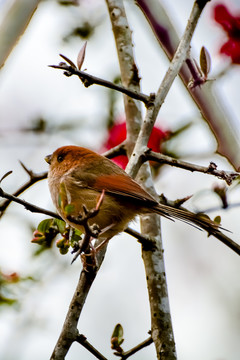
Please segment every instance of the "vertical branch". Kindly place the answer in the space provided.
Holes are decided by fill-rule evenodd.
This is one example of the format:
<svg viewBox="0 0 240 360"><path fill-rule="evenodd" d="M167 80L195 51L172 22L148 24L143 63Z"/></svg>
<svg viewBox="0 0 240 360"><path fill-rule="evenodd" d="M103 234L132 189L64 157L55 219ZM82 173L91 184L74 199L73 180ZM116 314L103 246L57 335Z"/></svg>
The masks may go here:
<svg viewBox="0 0 240 360"><path fill-rule="evenodd" d="M142 249L142 257L144 262L146 274L151 314L151 319L152 337L154 341L157 354L161 354L161 349L165 347L165 352L169 355L169 359L176 359L176 353L169 305L165 272L161 235L160 218L156 215L150 215L141 219L141 227L142 233L149 236L155 243L155 250L153 251ZM123 84L138 91L140 90L139 80L133 54L131 34L128 24L122 0L106 0L112 24L119 60ZM138 104L131 99L125 97L125 106L127 121L128 139L127 144L129 152L131 152L139 131L141 120L141 115ZM139 175L139 180L143 185L148 184L147 190L156 196L151 179L149 165L144 164L140 170ZM147 145L148 139L146 136L145 140Z"/></svg>
<svg viewBox="0 0 240 360"><path fill-rule="evenodd" d="M64 322L63 327L54 349L52 354L50 360L64 360L73 342L76 341L77 337L79 334L77 328L78 322L84 305L89 292L99 269L104 259L107 247L105 245L97 254L97 258L98 268L92 269L92 271L87 271L83 269L81 272L79 280L71 302ZM102 240L97 240L96 246L100 244Z"/></svg>
<svg viewBox="0 0 240 360"><path fill-rule="evenodd" d="M112 25L112 30L114 35L118 56L121 75L122 84L129 89L139 92L140 90L140 81L137 67L134 60L133 48L131 32L127 19L124 6L123 1L113 0L106 0L107 5ZM141 126L142 119L140 103L132 98L124 95L124 104L126 117L127 133L127 150L130 155L133 148Z"/></svg>
<svg viewBox="0 0 240 360"><path fill-rule="evenodd" d="M144 216L141 225L142 231L155 239L156 248L154 252L143 248L142 255L145 267L150 303L152 326L151 324L152 334L152 338L154 342L159 360L174 360L177 358L171 319L164 262L162 241L159 233L155 232L156 227L152 228L153 215L150 216ZM161 84L157 93L156 98L152 105L147 110L146 116L134 149L127 168L132 176L135 176L141 163L141 155L143 150L147 145L148 138L151 132L158 113L163 103L172 84L187 56L192 36L202 11L207 1L195 1L183 36L167 72ZM159 219L155 216L155 222L158 223Z"/></svg>

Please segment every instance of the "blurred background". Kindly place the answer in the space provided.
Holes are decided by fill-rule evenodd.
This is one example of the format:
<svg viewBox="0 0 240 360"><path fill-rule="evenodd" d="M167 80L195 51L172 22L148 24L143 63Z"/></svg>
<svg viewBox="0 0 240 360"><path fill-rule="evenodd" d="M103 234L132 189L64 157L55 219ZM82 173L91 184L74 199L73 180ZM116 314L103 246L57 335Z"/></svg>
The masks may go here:
<svg viewBox="0 0 240 360"><path fill-rule="evenodd" d="M80 49L87 39L87 50L83 67L88 73L115 82L120 74L113 36L106 5L103 0L79 0L79 6L67 5L67 1L46 0L40 2L29 24L0 71L0 177L10 170L14 172L1 182L3 189L12 194L29 178L19 161L36 173L48 171L44 157L60 146L70 144L80 145L101 152L106 149L112 124L124 121L123 99L121 95L99 86L84 87L77 77L64 77L62 71L47 67L60 61L59 52L75 62ZM174 332L179 360L238 360L240 355L240 260L236 254L217 240L187 225L162 219L162 230L165 253L165 261ZM0 258L0 359L40 360L49 358L59 334L80 273L81 265L78 261L71 265L72 254L61 255L54 244L50 250L39 252L39 245L31 243L32 233L46 216L29 212L17 204L11 204L0 220L1 247ZM147 338L151 326L147 292L140 246L135 239L123 233L110 242L104 263L90 292L79 323L79 329L96 348L108 358L114 358L110 345L110 338L115 324L122 323L124 330L123 350L127 350ZM233 170L228 161L216 153L216 141L180 80L176 79L160 112L157 126L166 136L160 150L188 161L207 166L211 160L216 162L219 169ZM223 227L231 230L230 237L239 244L239 208L240 202L238 180L227 189L229 208L223 211L221 200L212 189L225 186L224 182L208 175L193 173L165 166L153 171L157 190L171 200L194 194L186 204L193 211L216 209L208 213L212 218L221 214ZM232 63L230 58L219 53L227 33L213 18L214 6L224 3L234 16L240 17L240 5L238 0L209 2L201 17L193 38L192 49L197 61L201 47L205 45L211 56L212 65L209 78L214 79L214 87L220 103L224 105L235 133L240 134L240 103L239 99L240 65ZM133 1L125 1L127 15L133 34L135 56L141 79L142 92L148 94L157 90L169 63L154 36L143 14ZM161 1L181 37L192 7L192 0ZM45 179L24 192L20 197L46 209L54 210ZM66 359L93 359L92 355L79 345L73 344ZM0 27L4 22L15 0L0 0ZM139 360L157 358L152 344L131 358ZM138 230L138 221L132 226Z"/></svg>

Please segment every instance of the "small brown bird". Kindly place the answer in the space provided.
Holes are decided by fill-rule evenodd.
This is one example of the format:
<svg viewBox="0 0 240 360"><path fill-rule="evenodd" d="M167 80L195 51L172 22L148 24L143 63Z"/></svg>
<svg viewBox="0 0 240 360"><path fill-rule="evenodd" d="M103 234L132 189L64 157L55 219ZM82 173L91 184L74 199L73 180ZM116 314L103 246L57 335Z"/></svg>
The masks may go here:
<svg viewBox="0 0 240 360"><path fill-rule="evenodd" d="M156 213L164 217L178 219L185 222L190 223L207 231L211 232L218 229L219 225L203 215L195 214L189 211L165 205L159 203L122 169L110 160L88 149L76 146L64 146L57 149L52 155L48 155L45 159L50 165L49 169L48 178L49 188L53 202L56 207L58 212L63 219L72 226L79 229L84 232L83 226L69 221L69 216L76 218L83 213L83 205L89 210L95 209L101 195L104 190L104 194L100 209L96 216L89 220L89 224L97 224L102 231L99 237L106 240L123 231L132 220L138 215L150 213Z"/></svg>

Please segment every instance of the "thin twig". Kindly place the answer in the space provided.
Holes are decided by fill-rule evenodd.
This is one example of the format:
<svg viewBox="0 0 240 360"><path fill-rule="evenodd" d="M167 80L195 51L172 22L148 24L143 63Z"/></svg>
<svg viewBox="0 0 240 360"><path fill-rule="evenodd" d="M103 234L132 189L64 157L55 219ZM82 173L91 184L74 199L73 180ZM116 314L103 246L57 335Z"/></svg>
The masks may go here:
<svg viewBox="0 0 240 360"><path fill-rule="evenodd" d="M215 176L219 178L220 179L225 180L228 185L231 185L233 181L234 180L240 176L240 173L236 172L220 170L217 169L217 165L213 162L210 162L209 166L207 167L190 163L188 162L177 159L158 153L154 152L149 149L145 151L144 156L144 161L151 160L153 160L162 164L167 164L171 166L180 168L191 171L192 172L199 172Z"/></svg>
<svg viewBox="0 0 240 360"><path fill-rule="evenodd" d="M23 206L28 210L34 213L39 213L44 214L48 216L62 220L62 218L57 214L51 211L39 207L19 198L5 192L0 187L0 197L6 198ZM236 253L240 256L240 246L231 239L222 233L221 231L212 229L212 231L208 234L217 238ZM144 242L145 246L152 245L149 243L145 242L146 238L141 238L137 233L132 230L128 228L126 232L136 237L141 241L141 240Z"/></svg>
<svg viewBox="0 0 240 360"><path fill-rule="evenodd" d="M99 212L100 207L103 201L105 193L105 190L102 190L102 192L97 202L95 209L88 210L85 206L84 204L83 207L83 214L80 215L76 217L72 216L67 217L69 221L77 225L82 225L84 228L85 234L83 239L79 245L79 246L74 249L73 253L76 253L71 263L73 263L81 253L86 251L87 248L88 250L92 239L93 238L97 239L101 232L101 230L97 224L94 224L90 225L89 223L89 219L94 218Z"/></svg>
<svg viewBox="0 0 240 360"><path fill-rule="evenodd" d="M99 351L88 342L86 337L84 335L80 334L76 337L76 339L75 341L82 345L85 348L97 358L97 359L102 360L107 360Z"/></svg>
<svg viewBox="0 0 240 360"><path fill-rule="evenodd" d="M151 336L150 337L139 344L131 349L121 354L116 353L114 354L121 357L121 360L125 360L131 356L145 347L146 347L153 343L153 340Z"/></svg>
<svg viewBox="0 0 240 360"><path fill-rule="evenodd" d="M47 178L48 172L38 173L36 173L30 169L28 169L20 160L20 163L23 168L29 176L29 180L26 182L11 195L16 197L18 196L29 188L37 182L43 180ZM116 156L126 154L126 151L125 146L126 146L125 141L124 142L105 152L101 155L108 157L108 158L112 158ZM12 200L8 198L0 204L0 218L1 218L10 204Z"/></svg>
<svg viewBox="0 0 240 360"><path fill-rule="evenodd" d="M136 238L141 245L142 245L145 250L155 250L153 249L157 247L156 246L155 241L152 240L146 236L145 236L140 233L136 231L131 228L127 227L124 231L125 232L132 236Z"/></svg>
<svg viewBox="0 0 240 360"><path fill-rule="evenodd" d="M65 63L61 63L58 65L49 65L49 67L51 67L55 69L60 69L65 71L64 74L68 76L75 75L77 75L80 79L86 88L94 84L98 85L103 86L110 89L115 90L135 99L141 101L147 106L151 98L151 95L149 96L139 92L132 90L128 89L125 87L120 85L114 84L114 83L97 77L89 74L83 71L78 70L76 67L70 66Z"/></svg>
<svg viewBox="0 0 240 360"><path fill-rule="evenodd" d="M33 172L34 171L28 169L24 164L20 162L22 166L29 176L29 180L11 195L16 197L18 196L34 184L39 181L47 178L47 172L39 173L40 174ZM0 219L11 202L13 200L7 199L0 204Z"/></svg>
<svg viewBox="0 0 240 360"><path fill-rule="evenodd" d="M110 159L111 159L117 156L122 155L126 155L126 142L125 139L122 143L106 151L101 155L104 156Z"/></svg>
<svg viewBox="0 0 240 360"><path fill-rule="evenodd" d="M8 199L11 203L12 201L24 206L26 209L34 213L39 213L44 214L51 217L62 220L62 218L57 214L53 212L37 206L30 203L13 195L7 193L2 190L2 188L0 188L0 197Z"/></svg>

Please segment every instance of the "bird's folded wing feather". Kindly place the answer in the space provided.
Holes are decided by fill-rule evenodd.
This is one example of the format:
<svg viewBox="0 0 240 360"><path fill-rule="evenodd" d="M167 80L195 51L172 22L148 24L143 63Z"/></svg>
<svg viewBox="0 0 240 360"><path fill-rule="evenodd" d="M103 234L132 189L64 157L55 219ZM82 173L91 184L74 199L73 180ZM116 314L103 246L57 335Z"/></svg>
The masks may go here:
<svg viewBox="0 0 240 360"><path fill-rule="evenodd" d="M72 177L75 183L82 187L93 189L100 192L105 189L105 192L130 198L144 202L148 204L157 205L157 201L149 194L135 181L125 174L110 174L97 176L94 174L85 174L77 172L73 172Z"/></svg>

